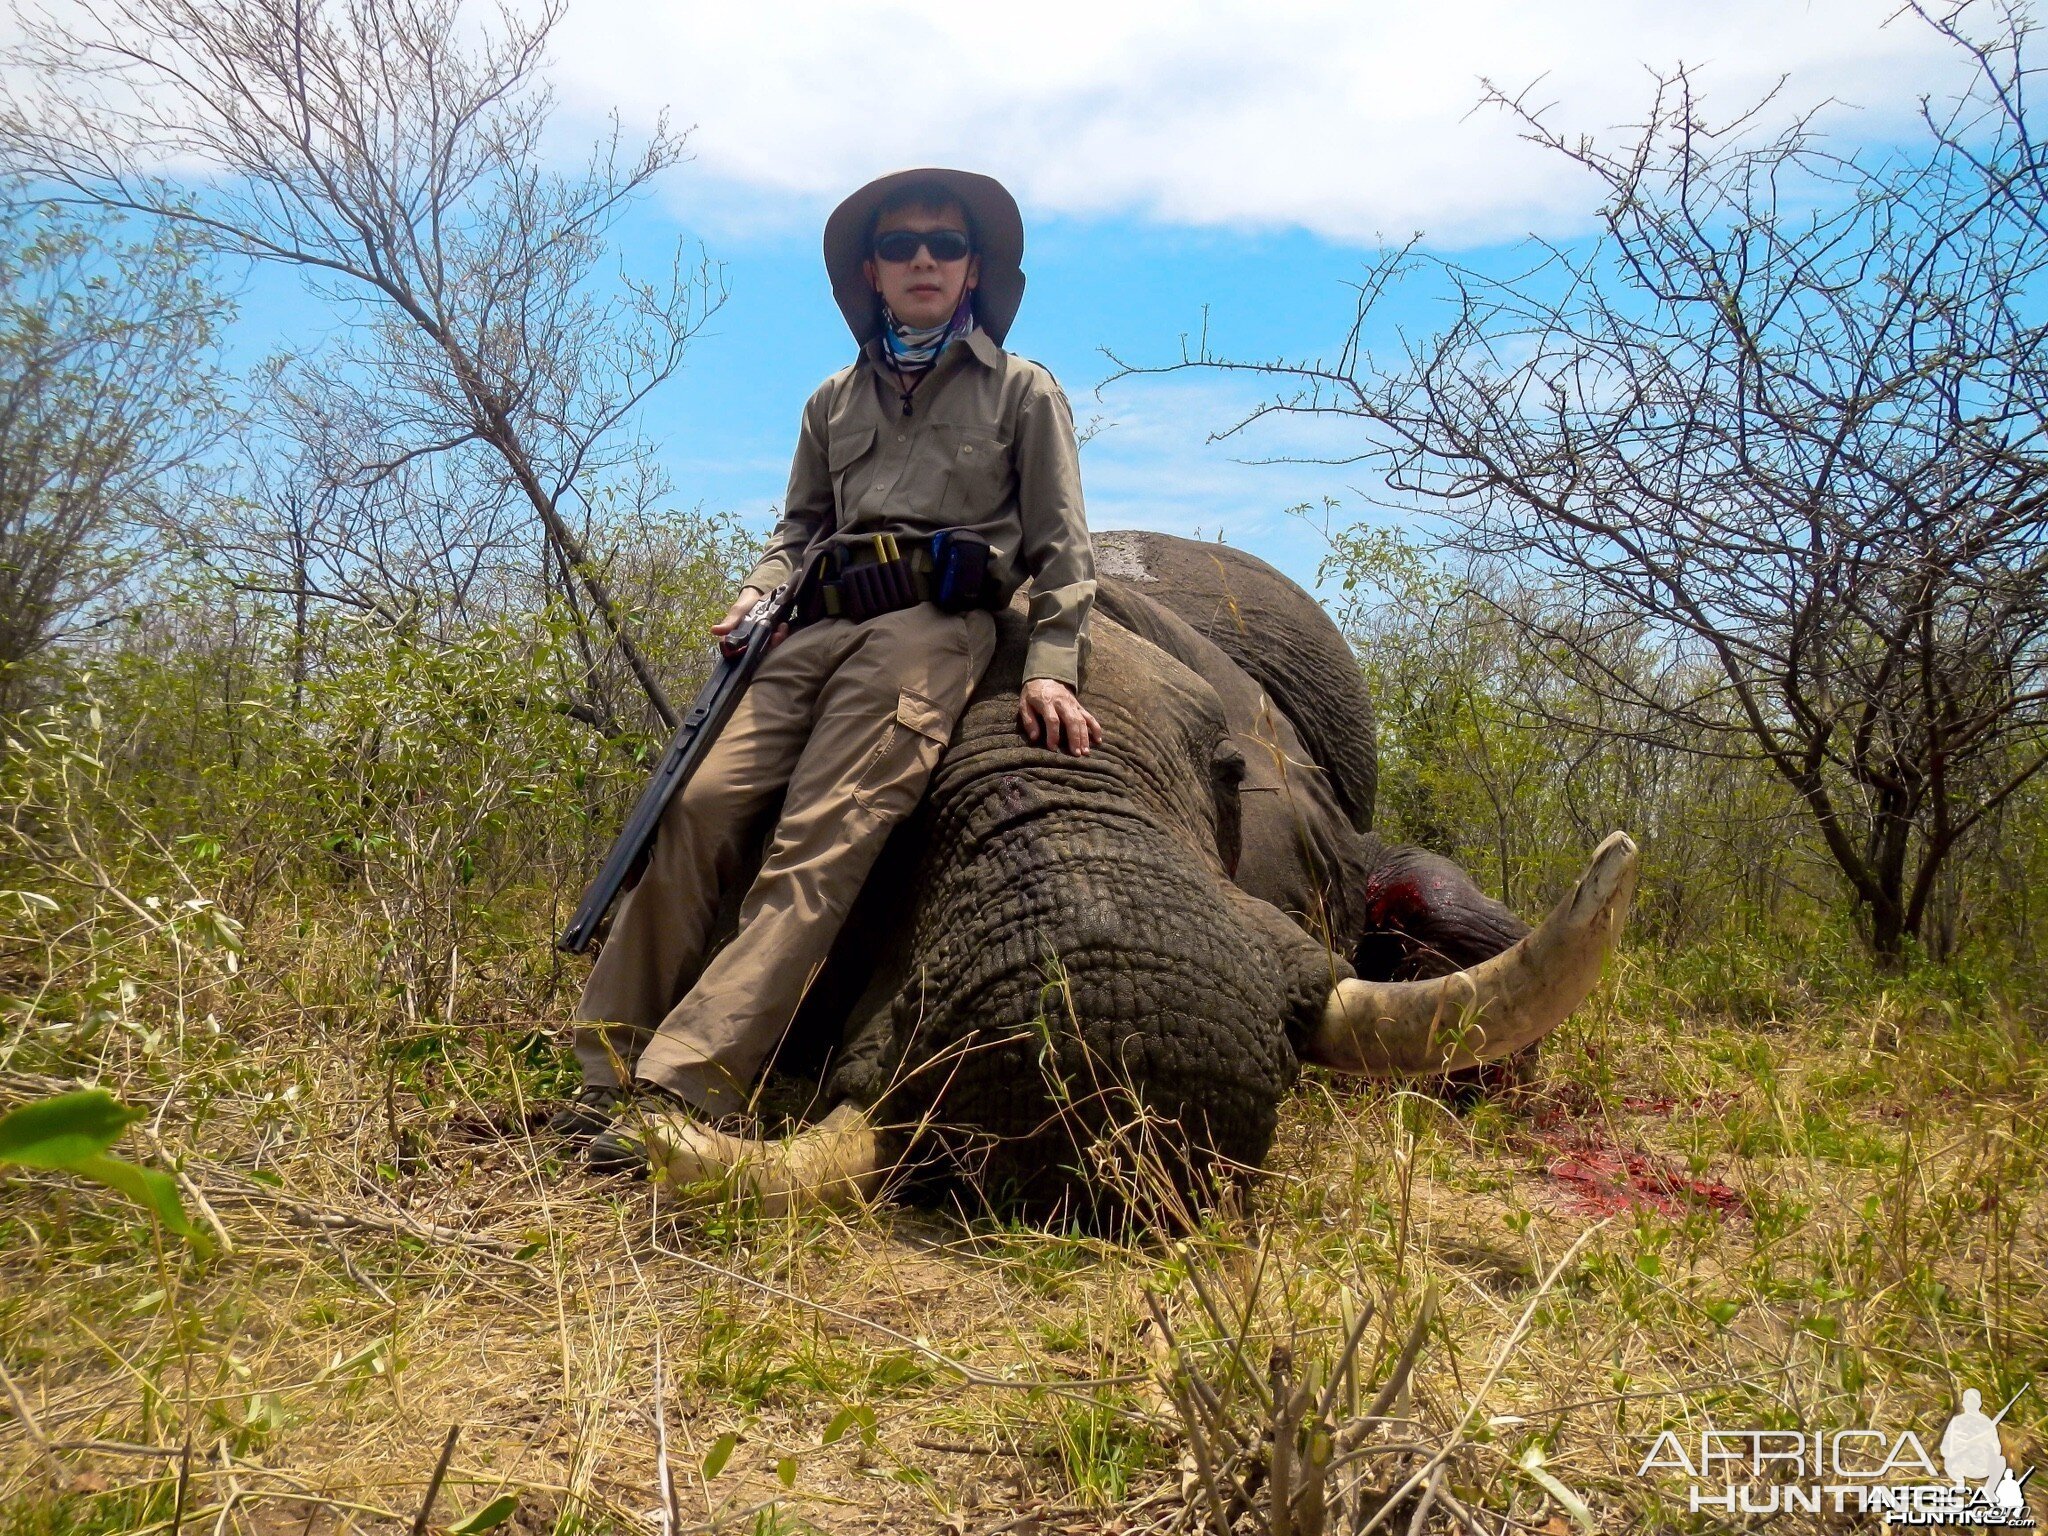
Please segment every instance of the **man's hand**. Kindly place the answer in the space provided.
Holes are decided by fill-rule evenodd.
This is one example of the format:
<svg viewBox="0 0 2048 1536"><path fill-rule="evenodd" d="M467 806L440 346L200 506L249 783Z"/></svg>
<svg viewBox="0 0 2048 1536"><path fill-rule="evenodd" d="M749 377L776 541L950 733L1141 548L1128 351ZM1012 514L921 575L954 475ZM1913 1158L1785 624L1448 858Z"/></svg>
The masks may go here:
<svg viewBox="0 0 2048 1536"><path fill-rule="evenodd" d="M1099 721L1081 704L1067 684L1051 678L1035 678L1025 684L1021 694L1018 713L1019 729L1026 739L1075 756L1084 756L1103 739Z"/></svg>
<svg viewBox="0 0 2048 1536"><path fill-rule="evenodd" d="M731 632L767 594L755 586L743 586L733 604L724 617L710 626L710 632L716 637L722 638ZM779 624L769 643L771 648L782 641L788 631L787 623Z"/></svg>
<svg viewBox="0 0 2048 1536"><path fill-rule="evenodd" d="M731 607L722 619L713 623L710 629L713 635L721 638L733 630L766 594L755 586L743 586Z"/></svg>

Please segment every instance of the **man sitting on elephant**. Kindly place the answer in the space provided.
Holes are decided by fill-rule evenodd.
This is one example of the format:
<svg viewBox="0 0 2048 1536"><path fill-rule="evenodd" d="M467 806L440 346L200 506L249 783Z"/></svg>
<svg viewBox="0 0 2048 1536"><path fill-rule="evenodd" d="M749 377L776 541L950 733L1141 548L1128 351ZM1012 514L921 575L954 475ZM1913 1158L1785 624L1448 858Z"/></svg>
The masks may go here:
<svg viewBox="0 0 2048 1536"><path fill-rule="evenodd" d="M1028 576L1032 580L1030 646L1016 720L1026 740L1079 756L1101 741L1100 725L1075 695L1085 673L1095 584L1070 406L1047 370L1000 347L1023 293L1021 218L1014 200L994 179L953 170L915 170L879 178L846 199L827 221L823 249L836 300L862 350L807 402L781 524L714 635L729 633L764 594L822 555L825 562L793 633L779 639L700 769L669 807L644 874L625 899L575 1012L585 1087L550 1127L581 1142L593 1168L621 1172L644 1167L643 1134L650 1115L716 1117L739 1111L822 963L890 830L912 810L995 648L993 617ZM933 600L929 550L943 529L987 553L977 606L951 612ZM778 794L783 808L729 943L705 965L720 902ZM629 1105L620 1067L629 1063L643 1102Z"/></svg>

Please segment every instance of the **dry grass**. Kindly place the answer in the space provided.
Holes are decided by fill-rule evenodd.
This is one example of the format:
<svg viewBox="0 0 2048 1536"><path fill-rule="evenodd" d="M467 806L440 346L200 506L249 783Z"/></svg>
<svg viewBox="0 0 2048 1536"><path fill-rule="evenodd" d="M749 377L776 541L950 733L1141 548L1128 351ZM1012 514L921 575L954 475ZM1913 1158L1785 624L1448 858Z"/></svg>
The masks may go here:
<svg viewBox="0 0 2048 1536"><path fill-rule="evenodd" d="M1723 1528L1634 1475L1656 1429L1730 1424L1916 1427L1931 1444L1963 1384L2001 1402L2047 1367L2048 1067L2036 1019L1927 991L1825 988L1792 969L1699 962L1685 979L1639 955L1551 1045L1535 1087L1461 1112L1425 1095L1307 1078L1250 1204L1175 1240L1121 1244L900 1208L774 1219L644 1186L587 1181L526 1134L531 1105L564 1087L561 1064L535 1033L548 978L453 964L444 996L353 996L361 949L306 920L252 938L245 968L141 929L17 946L0 1105L91 1077L152 1111L125 1149L179 1165L223 1239L211 1259L162 1242L113 1196L55 1175L10 1176L0 1190L0 1357L25 1409L0 1418L0 1533L169 1531L252 1532L408 1531L450 1426L461 1429L434 1511L439 1528L512 1493L517 1531L1164 1531L1204 1517L1147 1313L1151 1292L1188 1350L1213 1365L1289 1343L1299 1372L1328 1369L1367 1302L1360 1377L1383 1381L1428 1295L1436 1310L1398 1414L1446 1456L1443 1487L1491 1530L1568 1528L1547 1476L1582 1497L1600 1529ZM2009 1455L2023 1466L2048 1458L2038 1389L2005 1420ZM1389 1456L1386 1489L1429 1464Z"/></svg>

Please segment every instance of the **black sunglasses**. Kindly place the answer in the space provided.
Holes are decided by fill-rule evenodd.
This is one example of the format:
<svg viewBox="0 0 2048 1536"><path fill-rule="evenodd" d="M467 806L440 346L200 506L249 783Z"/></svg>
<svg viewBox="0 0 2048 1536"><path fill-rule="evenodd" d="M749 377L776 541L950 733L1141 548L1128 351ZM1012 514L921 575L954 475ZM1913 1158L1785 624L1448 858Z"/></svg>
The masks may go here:
<svg viewBox="0 0 2048 1536"><path fill-rule="evenodd" d="M921 247L929 252L934 261L943 263L961 260L971 253L972 247L969 237L959 230L941 228L930 231L895 230L879 235L873 242L872 248L875 258L894 263L907 263L914 259Z"/></svg>

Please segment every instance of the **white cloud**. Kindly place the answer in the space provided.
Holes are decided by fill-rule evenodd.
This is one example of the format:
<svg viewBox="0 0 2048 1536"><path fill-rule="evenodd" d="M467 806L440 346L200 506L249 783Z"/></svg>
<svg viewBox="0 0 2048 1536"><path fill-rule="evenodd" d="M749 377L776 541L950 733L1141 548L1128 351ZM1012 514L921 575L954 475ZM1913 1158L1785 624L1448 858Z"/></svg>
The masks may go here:
<svg viewBox="0 0 2048 1536"><path fill-rule="evenodd" d="M808 228L820 207L875 173L913 163L965 164L1002 176L1035 213L1128 214L1197 225L1301 226L1340 240L1400 239L1418 228L1442 245L1569 229L1587 211L1587 191L1561 163L1519 142L1502 113L1472 111L1483 75L1512 90L1543 77L1540 95L1561 103L1563 124L1597 131L1638 119L1649 97L1647 66L1706 65L1711 105L1746 103L1788 74L1787 100L1804 106L1830 97L1862 109L1843 120L1851 132L1875 139L1900 128L1921 93L1952 81L1953 60L1916 18L1892 20L1896 0L1399 0L1266 0L1258 5L1207 0L1052 0L1000 8L958 1L647 5L646 0L576 0L555 38L556 81L578 111L620 109L643 124L665 105L692 134L699 170L678 183L695 216L762 218L764 192Z"/></svg>

